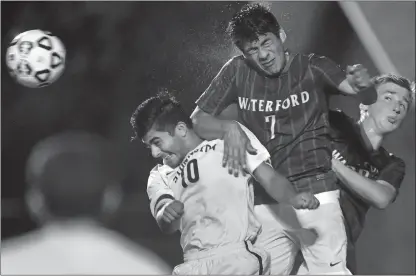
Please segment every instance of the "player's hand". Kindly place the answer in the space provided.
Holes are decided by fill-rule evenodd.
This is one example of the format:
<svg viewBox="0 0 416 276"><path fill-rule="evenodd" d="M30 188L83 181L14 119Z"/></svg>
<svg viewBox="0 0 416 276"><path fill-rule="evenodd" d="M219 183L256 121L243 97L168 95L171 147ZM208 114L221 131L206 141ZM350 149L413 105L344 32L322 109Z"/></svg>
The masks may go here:
<svg viewBox="0 0 416 276"><path fill-rule="evenodd" d="M175 221L176 220L181 218L184 212L184 205L181 201L175 200L173 200L165 205L161 211L160 216L161 214L161 219L165 222L169 224Z"/></svg>
<svg viewBox="0 0 416 276"><path fill-rule="evenodd" d="M318 199L311 193L307 192L303 192L298 194L291 200L291 205L296 209L315 209L319 207L320 203Z"/></svg>
<svg viewBox="0 0 416 276"><path fill-rule="evenodd" d="M334 172L338 174L340 169L341 168L346 166L345 160L342 160L333 158L331 161L331 167Z"/></svg>
<svg viewBox="0 0 416 276"><path fill-rule="evenodd" d="M227 127L223 138L224 142L224 149L223 162L222 164L225 168L228 164L228 170L229 174L233 174L237 178L241 169L243 176L247 170L246 157L246 151L250 154L256 154L257 150L252 146L250 141L246 134L237 122L231 122Z"/></svg>
<svg viewBox="0 0 416 276"><path fill-rule="evenodd" d="M368 71L363 65L359 64L356 64L352 66L347 66L347 80L351 87L357 92L358 92L372 85L372 80L368 72Z"/></svg>
<svg viewBox="0 0 416 276"><path fill-rule="evenodd" d="M333 150L332 155L332 160L336 160L342 163L342 164L346 164L346 161L339 151L335 150Z"/></svg>

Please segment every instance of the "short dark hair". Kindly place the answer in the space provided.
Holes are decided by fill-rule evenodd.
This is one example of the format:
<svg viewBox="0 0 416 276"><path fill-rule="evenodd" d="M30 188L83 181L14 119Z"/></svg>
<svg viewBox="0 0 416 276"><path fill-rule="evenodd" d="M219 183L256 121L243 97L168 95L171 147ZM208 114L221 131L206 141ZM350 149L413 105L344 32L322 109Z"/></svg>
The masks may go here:
<svg viewBox="0 0 416 276"><path fill-rule="evenodd" d="M133 129L135 136L131 139L142 139L152 127L159 131L166 131L173 135L174 129L179 122L184 122L188 128L192 128L192 122L189 115L187 115L178 101L169 92L165 91L154 97L152 97L146 100L139 105L131 116L130 123Z"/></svg>
<svg viewBox="0 0 416 276"><path fill-rule="evenodd" d="M409 91L410 99L411 102L408 104L412 104L414 102L415 92L415 84L408 79L404 77L392 74L382 74L384 75L380 75L373 78L373 83L377 86L386 83L393 83L399 86L404 88Z"/></svg>
<svg viewBox="0 0 416 276"><path fill-rule="evenodd" d="M243 43L247 41L254 41L258 39L258 36L269 32L273 33L278 36L281 27L276 18L271 12L269 7L264 4L258 3L252 3L244 6L240 11L236 13L230 21L228 25L227 32L230 36L233 42L237 47L241 49Z"/></svg>

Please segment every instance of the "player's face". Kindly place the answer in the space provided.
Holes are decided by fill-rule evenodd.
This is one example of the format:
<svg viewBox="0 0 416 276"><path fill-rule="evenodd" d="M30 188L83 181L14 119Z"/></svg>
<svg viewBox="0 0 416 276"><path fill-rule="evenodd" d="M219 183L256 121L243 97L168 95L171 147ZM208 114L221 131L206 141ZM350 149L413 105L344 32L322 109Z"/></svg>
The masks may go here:
<svg viewBox="0 0 416 276"><path fill-rule="evenodd" d="M184 145L183 141L175 132L172 136L168 131L159 131L152 128L148 132L143 138L143 142L150 148L152 156L157 159L162 159L163 163L173 168L177 167L182 161L184 157L183 151Z"/></svg>
<svg viewBox="0 0 416 276"><path fill-rule="evenodd" d="M246 59L254 66L269 76L273 76L279 73L284 67L286 63L284 50L282 42L279 37L272 33L270 32L263 35L259 35L257 40L249 42L242 43L242 51Z"/></svg>
<svg viewBox="0 0 416 276"><path fill-rule="evenodd" d="M370 118L374 121L379 133L382 134L386 134L391 132L397 129L400 125L405 117L407 113L410 101L410 91L394 83L389 82L381 84L377 87L378 98L376 102L368 107L368 114Z"/></svg>

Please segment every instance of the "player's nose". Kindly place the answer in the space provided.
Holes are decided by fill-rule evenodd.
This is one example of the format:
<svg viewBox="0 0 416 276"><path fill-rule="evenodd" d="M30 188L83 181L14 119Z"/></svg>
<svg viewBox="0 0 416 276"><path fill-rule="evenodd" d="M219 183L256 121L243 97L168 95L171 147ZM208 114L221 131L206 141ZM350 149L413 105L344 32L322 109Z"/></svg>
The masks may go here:
<svg viewBox="0 0 416 276"><path fill-rule="evenodd" d="M393 105L393 110L396 114L400 114L401 112L400 107L400 103L396 102L394 102Z"/></svg>
<svg viewBox="0 0 416 276"><path fill-rule="evenodd" d="M154 145L151 145L151 153L154 159L155 158L159 158L161 155L161 150L159 149L160 148Z"/></svg>
<svg viewBox="0 0 416 276"><path fill-rule="evenodd" d="M260 48L258 54L260 60L266 60L267 58L268 52L264 49Z"/></svg>

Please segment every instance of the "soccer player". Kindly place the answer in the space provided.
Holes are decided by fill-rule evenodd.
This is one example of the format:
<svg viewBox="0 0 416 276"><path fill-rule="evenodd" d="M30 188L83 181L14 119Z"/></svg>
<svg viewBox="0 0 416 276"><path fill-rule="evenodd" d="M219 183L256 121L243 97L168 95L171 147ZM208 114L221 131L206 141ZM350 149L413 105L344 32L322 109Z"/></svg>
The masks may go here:
<svg viewBox="0 0 416 276"><path fill-rule="evenodd" d="M1 257L1 275L72 275L76 274L121 275L166 275L170 273L170 267L155 254L144 248L138 246L118 233L107 228L102 224L116 212L122 200L120 186L122 176L117 168L117 161L108 142L98 135L81 132L66 132L49 137L37 144L33 149L27 162L26 176L28 185L27 203L33 217L41 225L39 229L15 238L2 242Z"/></svg>
<svg viewBox="0 0 416 276"><path fill-rule="evenodd" d="M291 181L297 191L307 191L315 193L321 204L317 210L297 210L299 220L304 228L313 228L318 236L315 242L305 241L305 236L300 237L301 248L311 274L332 273L350 274L346 266L346 236L342 213L339 204L339 192L336 175L331 169L331 143L329 138L328 105L329 94L325 92L326 86L332 86L345 95L354 95L365 88L370 89L368 93L359 92L363 95L374 95L375 91L370 85L370 77L363 66L352 66L351 74L347 74L328 58L311 54L307 55L290 53L284 49L283 43L285 35L273 14L263 5L257 3L246 6L231 19L229 26L229 32L234 43L241 51L242 55L234 57L227 62L197 101L197 107L191 117L197 134L205 139L224 139L224 152L223 165L228 165L230 172L237 176L241 167L244 173L246 152L254 154L254 150L245 134L235 121L215 118L219 113L233 103L237 103L239 120L250 129L270 153L273 167ZM297 249L293 242L293 237L272 210L279 212L280 207L263 192L255 192L259 205L256 212L262 222L263 230L255 243L265 247L271 253L272 265L272 274L289 274L292 268Z"/></svg>
<svg viewBox="0 0 416 276"><path fill-rule="evenodd" d="M254 196L249 176L237 178L229 174L220 164L223 152L223 140L204 141L192 130L192 123L189 117L172 97L163 94L147 100L137 107L131 118L131 123L137 138L141 139L150 149L153 157L162 159L174 169L158 166L150 173L148 191L151 202L151 211L162 231L169 233L181 230L181 244L184 255L184 263L175 267L173 274L193 275L198 274L270 274L270 257L266 251L252 246L251 242L257 235L260 230L260 225L254 215ZM289 204L296 208L317 208L320 202L310 193L296 193L289 181L274 171L272 167L266 163L270 156L267 151L249 131L243 128L253 145L258 150L258 154L247 157L248 170L265 188L276 201Z"/></svg>
<svg viewBox="0 0 416 276"><path fill-rule="evenodd" d="M331 128L333 129L334 152L332 162L332 167L341 181L342 187L340 200L346 223L348 238L348 245L347 264L351 272L356 273L355 245L363 229L366 214L371 206L381 210L387 208L396 198L405 174L405 164L403 160L387 152L381 145L386 136L399 128L414 100L415 90L414 85L408 79L393 75L381 75L374 79L378 96L376 102L370 105L360 105L361 115L360 121L356 122L344 113L334 111L329 116Z"/></svg>

